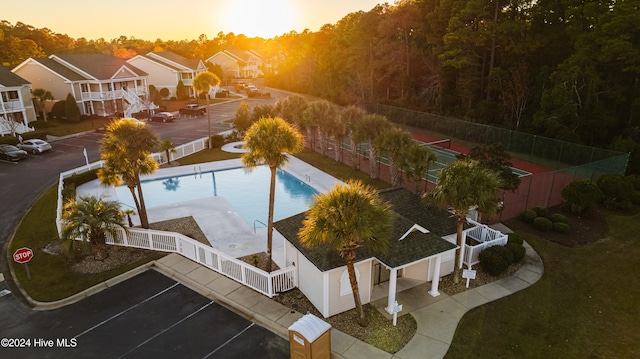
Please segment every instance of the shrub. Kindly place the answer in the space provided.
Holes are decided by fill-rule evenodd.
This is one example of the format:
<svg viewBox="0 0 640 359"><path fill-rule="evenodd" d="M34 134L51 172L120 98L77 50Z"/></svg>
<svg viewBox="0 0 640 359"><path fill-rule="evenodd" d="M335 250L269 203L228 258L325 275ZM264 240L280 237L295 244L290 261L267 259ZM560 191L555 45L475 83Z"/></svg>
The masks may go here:
<svg viewBox="0 0 640 359"><path fill-rule="evenodd" d="M492 276L496 276L501 274L513 263L514 257L512 252L504 246L492 246L480 252L479 257L480 264L483 269Z"/></svg>
<svg viewBox="0 0 640 359"><path fill-rule="evenodd" d="M569 224L561 222L554 222L552 226L553 231L564 234L569 234L570 232L570 228Z"/></svg>
<svg viewBox="0 0 640 359"><path fill-rule="evenodd" d="M599 177L596 183L602 193L605 201L605 205L607 208L618 209L626 209L631 207L631 199L634 195L635 191L633 184L622 176L617 174L607 174Z"/></svg>
<svg viewBox="0 0 640 359"><path fill-rule="evenodd" d="M66 97L64 110L66 120L70 122L80 122L80 110L77 104L76 100L70 92Z"/></svg>
<svg viewBox="0 0 640 359"><path fill-rule="evenodd" d="M0 136L0 144L5 144L14 145L14 146L18 144L19 142L18 138L10 135L6 136Z"/></svg>
<svg viewBox="0 0 640 359"><path fill-rule="evenodd" d="M552 229L553 225L553 223L548 218L542 217L538 217L533 220L533 223L534 227L542 231L548 231Z"/></svg>
<svg viewBox="0 0 640 359"><path fill-rule="evenodd" d="M538 206L531 209L536 213L538 217L545 217L549 214L549 210L546 207Z"/></svg>
<svg viewBox="0 0 640 359"><path fill-rule="evenodd" d="M46 140L48 135L49 131L43 130L38 130L29 132L22 134L23 140L32 139L39 139Z"/></svg>
<svg viewBox="0 0 640 359"><path fill-rule="evenodd" d="M62 101L57 101L52 107L52 109L50 113L51 117L57 119L61 119L65 117L65 100L60 100Z"/></svg>
<svg viewBox="0 0 640 359"><path fill-rule="evenodd" d="M640 191L640 175L638 174L633 174L625 177L625 181L626 180L633 186L636 191Z"/></svg>
<svg viewBox="0 0 640 359"><path fill-rule="evenodd" d="M520 219L526 222L531 223L532 223L537 216L536 212L535 212L532 210L524 210L520 215Z"/></svg>
<svg viewBox="0 0 640 359"><path fill-rule="evenodd" d="M30 122L29 125L33 127L37 130L40 129L49 128L50 126L50 122L41 120L37 120L39 121Z"/></svg>
<svg viewBox="0 0 640 359"><path fill-rule="evenodd" d="M548 216L548 218L554 223L559 223L557 222L569 224L570 222L568 218L564 215L559 213L555 213Z"/></svg>
<svg viewBox="0 0 640 359"><path fill-rule="evenodd" d="M523 245L524 241L519 233L509 233L508 236L508 243L512 243L511 242L518 244Z"/></svg>
<svg viewBox="0 0 640 359"><path fill-rule="evenodd" d="M525 257L526 251L525 247L521 244L518 244L514 242L510 242L505 245L506 249L507 248L512 252L513 256L514 263L517 263L521 261Z"/></svg>
<svg viewBox="0 0 640 359"><path fill-rule="evenodd" d="M581 213L600 200L602 196L602 194L598 186L592 181L588 179L579 179L572 182L564 188L561 193L562 198L569 203L573 212L577 213Z"/></svg>
<svg viewBox="0 0 640 359"><path fill-rule="evenodd" d="M211 142L212 148L221 148L222 146L225 142L224 136L217 134L211 136Z"/></svg>
<svg viewBox="0 0 640 359"><path fill-rule="evenodd" d="M604 206L609 209L620 210L626 210L631 208L632 206L632 200L628 199L619 200L611 198L606 198L604 201Z"/></svg>

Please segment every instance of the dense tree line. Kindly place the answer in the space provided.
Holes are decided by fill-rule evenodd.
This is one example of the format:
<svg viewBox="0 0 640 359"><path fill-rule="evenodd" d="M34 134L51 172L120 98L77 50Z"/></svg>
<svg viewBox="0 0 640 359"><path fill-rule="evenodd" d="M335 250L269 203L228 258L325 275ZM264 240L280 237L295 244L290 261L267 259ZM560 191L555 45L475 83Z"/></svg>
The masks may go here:
<svg viewBox="0 0 640 359"><path fill-rule="evenodd" d="M335 24L327 24L318 31L292 32L268 39L220 33L212 40L203 34L196 40L170 41L146 41L124 36L110 40L73 39L46 29L37 29L21 23L0 22L0 58L5 65L13 66L30 56L41 56L56 52L104 52L126 57L155 50L172 51L184 56L205 59L220 50L229 48L258 50L265 58L266 84L322 97L342 105L376 102L449 115L469 120L586 144L630 151L640 147L640 21L639 0L463 0L405 0L390 4L379 5L367 12L361 11L348 14Z"/></svg>

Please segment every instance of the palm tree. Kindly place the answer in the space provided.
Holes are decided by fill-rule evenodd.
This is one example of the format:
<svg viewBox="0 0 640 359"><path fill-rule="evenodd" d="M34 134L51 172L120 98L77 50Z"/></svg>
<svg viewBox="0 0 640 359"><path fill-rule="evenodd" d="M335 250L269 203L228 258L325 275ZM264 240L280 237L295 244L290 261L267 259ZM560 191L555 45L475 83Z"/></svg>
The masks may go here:
<svg viewBox="0 0 640 359"><path fill-rule="evenodd" d="M220 85L220 80L218 76L208 71L204 71L197 74L193 81L192 85L197 92L205 92L206 94L207 113L208 127L208 143L209 149L212 149L211 132L211 125L210 110L209 106L210 102L210 96L209 92L211 88Z"/></svg>
<svg viewBox="0 0 640 359"><path fill-rule="evenodd" d="M36 89L34 89L32 93L33 97L37 99L39 103L42 110L43 115L43 119L46 123L47 120L45 104L46 101L50 100L54 100L54 98L50 91L45 90L40 88Z"/></svg>
<svg viewBox="0 0 640 359"><path fill-rule="evenodd" d="M268 118L261 118L248 129L244 137L245 147L249 151L242 156L242 164L250 170L261 164L268 165L271 173L270 182L269 210L268 213L267 248L269 260L266 271L271 272L273 222L275 195L275 182L277 169L283 167L288 161L287 153L294 154L303 150L304 146L304 138L295 127L281 118Z"/></svg>
<svg viewBox="0 0 640 359"><path fill-rule="evenodd" d="M172 163L171 162L170 157L170 153L175 153L176 151L175 149L176 145L169 139L165 139L161 141L160 140L159 147L160 151L164 151L166 155L168 164Z"/></svg>
<svg viewBox="0 0 640 359"><path fill-rule="evenodd" d="M403 161L402 167L405 169L408 178L409 178L415 182L415 192L418 196L420 183L424 177L428 183L428 175L430 164L437 161L437 157L433 151L427 146L422 146L415 142L412 142L411 145L406 148L402 157ZM426 190L426 184L425 186L425 192Z"/></svg>
<svg viewBox="0 0 640 359"><path fill-rule="evenodd" d="M345 260L355 304L358 311L361 325L366 327L366 319L360 297L354 264L358 249L362 247L372 251L386 253L392 229L393 217L390 204L382 200L374 189L355 180L351 180L344 185L338 184L329 192L315 196L315 204L308 212L299 233L300 242L307 246L324 246L338 251Z"/></svg>
<svg viewBox="0 0 640 359"><path fill-rule="evenodd" d="M391 181L391 186L397 186L399 182L399 166L402 156L408 147L414 142L408 132L392 126L388 131L385 131L382 135L378 137L377 146L378 147L385 150L389 157L389 162Z"/></svg>
<svg viewBox="0 0 640 359"><path fill-rule="evenodd" d="M308 107L308 103L306 99L300 95L296 94L292 94L285 98L276 102L275 109L279 116L287 121L287 122L298 125L298 127L302 130L304 126L304 121L303 116L304 110Z"/></svg>
<svg viewBox="0 0 640 359"><path fill-rule="evenodd" d="M386 131L391 127L391 124L385 116L377 114L372 114L364 117L364 120L362 124L361 129L368 140L369 144L370 175L373 180L379 178L378 167L377 167L379 148L379 142L377 139Z"/></svg>
<svg viewBox="0 0 640 359"><path fill-rule="evenodd" d="M326 137L327 133L333 126L338 117L338 113L336 107L330 102L326 100L318 100L320 101L315 101L309 104L307 108L304 112L304 115L306 122L312 129L317 128L319 136L320 149L323 156L327 155ZM313 142L311 148L314 149Z"/></svg>
<svg viewBox="0 0 640 359"><path fill-rule="evenodd" d="M106 233L111 234L115 239L118 227L126 229L124 221L124 214L120 209L119 203L115 201L105 201L93 196L87 197L80 197L79 201L73 200L66 203L64 207L63 214L62 238L65 242L69 251L77 237L80 238L85 242L94 247L96 259L103 260L106 256Z"/></svg>
<svg viewBox="0 0 640 359"><path fill-rule="evenodd" d="M341 121L346 125L351 147L351 162L353 170L359 170L358 146L364 141L366 137L362 128L362 124L366 115L365 111L353 105L345 108L340 115Z"/></svg>
<svg viewBox="0 0 640 359"><path fill-rule="evenodd" d="M107 126L105 135L101 141L101 158L104 162L103 167L98 171L98 175L103 185L118 186L123 183L129 188L137 210L143 228L150 228L140 181L140 176L152 173L159 167L150 155L157 146L159 140L156 134L143 123L132 119L123 119L113 122Z"/></svg>
<svg viewBox="0 0 640 359"><path fill-rule="evenodd" d="M425 194L425 202L434 204L450 206L457 223L457 232L456 241L458 248L455 253L454 283L459 283L461 270L461 251L463 244L463 226L470 208L476 206L479 212L493 214L499 209L498 191L502 188L502 183L497 173L484 167L477 161L469 159L460 159L453 162L440 171L438 183L433 191Z"/></svg>

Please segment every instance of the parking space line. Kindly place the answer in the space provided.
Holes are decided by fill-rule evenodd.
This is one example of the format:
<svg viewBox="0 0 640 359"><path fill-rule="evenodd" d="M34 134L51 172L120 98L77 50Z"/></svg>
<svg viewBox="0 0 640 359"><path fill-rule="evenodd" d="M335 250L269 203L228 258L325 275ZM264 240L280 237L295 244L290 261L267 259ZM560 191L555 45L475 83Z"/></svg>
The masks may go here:
<svg viewBox="0 0 640 359"><path fill-rule="evenodd" d="M179 283L177 282L172 285L159 292L152 296L112 316L108 318L88 329L73 337L75 339L76 339L85 334L103 325L112 320L141 305L163 294L179 285Z"/></svg>
<svg viewBox="0 0 640 359"><path fill-rule="evenodd" d="M215 302L211 301L197 310L180 320L176 322L170 326L162 330L154 335L150 337L119 357L120 358L126 357L130 353L146 344L147 343L161 335L167 331L180 324L186 320L190 318L201 311L205 309L209 306Z"/></svg>
<svg viewBox="0 0 640 359"><path fill-rule="evenodd" d="M238 337L251 328L255 325L252 321L250 325L249 325L240 332L235 335L217 348L215 349L204 357L204 359L208 358L214 354L236 338Z"/></svg>

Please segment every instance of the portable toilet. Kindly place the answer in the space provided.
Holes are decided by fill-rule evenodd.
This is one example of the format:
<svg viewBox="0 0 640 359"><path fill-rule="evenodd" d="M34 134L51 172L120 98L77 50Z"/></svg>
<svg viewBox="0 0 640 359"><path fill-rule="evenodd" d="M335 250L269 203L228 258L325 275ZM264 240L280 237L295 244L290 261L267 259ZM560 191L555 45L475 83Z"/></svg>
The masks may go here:
<svg viewBox="0 0 640 359"><path fill-rule="evenodd" d="M290 359L331 359L331 344L330 331L331 325L312 314L306 314L289 327Z"/></svg>

